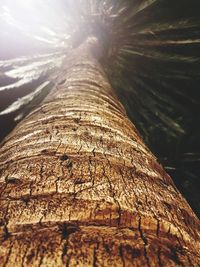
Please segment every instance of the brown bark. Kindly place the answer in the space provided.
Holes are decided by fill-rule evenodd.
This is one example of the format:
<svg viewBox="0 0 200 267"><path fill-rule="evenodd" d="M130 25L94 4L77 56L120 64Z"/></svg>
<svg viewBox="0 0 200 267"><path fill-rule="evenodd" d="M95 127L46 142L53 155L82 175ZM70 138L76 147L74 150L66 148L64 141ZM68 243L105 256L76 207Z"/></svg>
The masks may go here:
<svg viewBox="0 0 200 267"><path fill-rule="evenodd" d="M124 109L117 99L102 69L85 44L73 52L71 56L67 59L58 79L62 81L50 94L46 100L23 120L5 140L1 147L0 154L0 195L1 204L0 215L1 219L0 256L0 266L161 266L198 266L200 262L199 221L185 200L177 190L171 179L157 162L155 158L145 145L134 126L127 117Z"/></svg>

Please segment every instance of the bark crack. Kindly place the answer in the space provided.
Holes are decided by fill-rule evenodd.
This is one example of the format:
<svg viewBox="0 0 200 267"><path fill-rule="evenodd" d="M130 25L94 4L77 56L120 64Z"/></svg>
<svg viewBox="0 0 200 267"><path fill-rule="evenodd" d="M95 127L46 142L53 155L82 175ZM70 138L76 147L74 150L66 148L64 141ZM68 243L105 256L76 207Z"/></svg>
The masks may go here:
<svg viewBox="0 0 200 267"><path fill-rule="evenodd" d="M98 262L97 256L97 252L99 247L99 243L97 243L93 250L93 261L92 266L94 267L98 267L97 260Z"/></svg>
<svg viewBox="0 0 200 267"><path fill-rule="evenodd" d="M125 267L125 261L123 253L123 247L120 243L119 250L119 254L121 258L122 262L122 266Z"/></svg>
<svg viewBox="0 0 200 267"><path fill-rule="evenodd" d="M8 250L6 259L3 265L3 267L6 267L9 262L9 259L12 252L13 247L13 243L11 243L9 247L9 250Z"/></svg>
<svg viewBox="0 0 200 267"><path fill-rule="evenodd" d="M140 216L138 223L138 228L140 235L141 239L143 240L144 246L144 254L147 264L148 267L151 267L149 258L148 257L147 251L148 241L145 235L142 230L141 223L141 218Z"/></svg>

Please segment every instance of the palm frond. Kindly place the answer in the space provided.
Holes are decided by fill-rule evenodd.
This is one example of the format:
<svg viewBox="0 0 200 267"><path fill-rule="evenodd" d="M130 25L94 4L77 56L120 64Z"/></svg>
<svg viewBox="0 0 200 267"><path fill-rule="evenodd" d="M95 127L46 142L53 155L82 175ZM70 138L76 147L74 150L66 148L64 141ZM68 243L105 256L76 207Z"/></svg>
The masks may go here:
<svg viewBox="0 0 200 267"><path fill-rule="evenodd" d="M47 51L41 55L34 52L31 56L27 57L0 61L0 96L1 100L0 115L0 121L3 116L10 120L14 118L20 118L22 113L26 114L33 104L42 100L50 88L64 57L70 50L80 45L88 36L96 35L104 47L104 55L101 60L111 82L126 109L129 116L135 124L148 145L172 174L182 191L192 199L192 192L196 192L194 186L200 181L196 171L197 167L192 168L189 166L199 166L199 156L200 146L199 140L196 136L197 126L196 115L200 110L200 95L199 91L200 73L200 19L199 14L200 4L199 0L166 0L73 0L57 1L56 6L49 0L43 2L35 0L35 8L48 11L51 16L51 21L45 16L39 19L34 18L35 25L41 26L39 33L30 36L28 24L24 31L20 30L21 24L16 23L15 30L20 37L25 34L28 45L30 41L42 48L36 51ZM193 208L199 213L198 197L194 194ZM3 17L0 16L0 34L5 37ZM12 37L8 42L12 47ZM2 45L2 49L5 53L5 45ZM196 144L197 149L193 146L192 142ZM49 86L44 82L50 81Z"/></svg>

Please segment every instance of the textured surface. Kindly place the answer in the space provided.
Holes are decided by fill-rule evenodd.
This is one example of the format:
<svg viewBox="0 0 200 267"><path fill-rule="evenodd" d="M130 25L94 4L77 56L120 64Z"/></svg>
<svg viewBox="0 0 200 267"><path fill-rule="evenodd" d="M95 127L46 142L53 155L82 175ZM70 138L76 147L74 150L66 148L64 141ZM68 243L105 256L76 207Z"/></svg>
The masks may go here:
<svg viewBox="0 0 200 267"><path fill-rule="evenodd" d="M133 125L126 116L124 109L116 98L100 66L88 51L87 46L83 45L78 49L74 51L65 63L57 78L58 84L42 104L25 118L5 140L1 147L0 155L1 233L0 262L2 266L145 266L196 266L200 263L199 222L189 206L177 190L168 176L145 145Z"/></svg>
<svg viewBox="0 0 200 267"><path fill-rule="evenodd" d="M26 5L20 0L11 1L0 0L0 38L1 42L0 53L6 60L0 61L0 141L16 124L16 120L20 120L42 101L44 97L49 91L49 86L41 88L39 96L36 88L45 81L51 81L51 74L62 57L70 52L71 46L78 47L88 35L95 34L102 40L103 46L107 53L104 59L104 68L129 117L143 137L146 143L171 175L174 182L189 202L192 208L200 219L200 196L199 192L200 184L199 174L200 166L200 128L200 119L197 115L200 111L200 92L199 88L200 78L200 18L199 14L200 6L199 0L186 0L133 0L75 0L44 1L36 0L29 0L30 4ZM47 31L46 40L41 33L45 28L41 27L47 18L47 25L52 31ZM26 23L20 14L17 19L14 13L28 14ZM33 24L38 34L31 34L31 28ZM27 49L31 40L32 50ZM43 53L38 55L36 46ZM25 53L28 57L20 58ZM51 21L48 14L52 14ZM46 54L50 49L51 53ZM44 43L46 48L44 52Z"/></svg>

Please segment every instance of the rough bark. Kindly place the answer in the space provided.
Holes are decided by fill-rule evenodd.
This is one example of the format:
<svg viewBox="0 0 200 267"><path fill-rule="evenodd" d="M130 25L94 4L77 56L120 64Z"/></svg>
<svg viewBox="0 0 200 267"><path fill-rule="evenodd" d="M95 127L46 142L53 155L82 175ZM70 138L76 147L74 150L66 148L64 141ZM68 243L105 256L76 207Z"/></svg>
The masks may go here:
<svg viewBox="0 0 200 267"><path fill-rule="evenodd" d="M0 266L160 266L198 266L200 262L199 222L192 210L173 184L172 180L158 163L154 155L148 150L134 126L127 117L124 109L117 99L100 65L90 52L87 45L82 45L71 54L59 75L61 81L44 102L25 118L3 142L0 152L0 196L1 204L0 215L1 219L0 260Z"/></svg>

